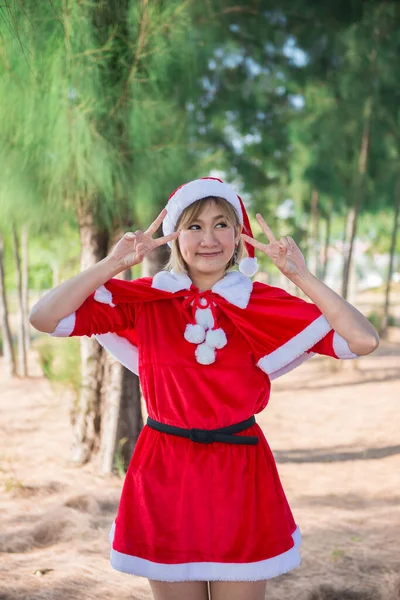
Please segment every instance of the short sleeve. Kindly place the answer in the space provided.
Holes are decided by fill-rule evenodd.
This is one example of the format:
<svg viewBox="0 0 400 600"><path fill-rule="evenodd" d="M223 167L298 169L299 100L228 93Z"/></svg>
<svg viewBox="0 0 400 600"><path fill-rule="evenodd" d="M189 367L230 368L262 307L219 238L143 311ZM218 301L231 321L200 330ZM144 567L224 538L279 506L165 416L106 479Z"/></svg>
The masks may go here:
<svg viewBox="0 0 400 600"><path fill-rule="evenodd" d="M306 352L313 353L332 357L338 359L344 360L358 358L359 356L351 351L347 341L339 334L336 331L332 330Z"/></svg>
<svg viewBox="0 0 400 600"><path fill-rule="evenodd" d="M55 330L49 335L57 337L90 336L112 332L114 333L134 328L137 307L137 303L132 302L115 305L111 302L107 302L107 298L101 295L102 291L100 287L96 292L92 293L75 312L60 320Z"/></svg>

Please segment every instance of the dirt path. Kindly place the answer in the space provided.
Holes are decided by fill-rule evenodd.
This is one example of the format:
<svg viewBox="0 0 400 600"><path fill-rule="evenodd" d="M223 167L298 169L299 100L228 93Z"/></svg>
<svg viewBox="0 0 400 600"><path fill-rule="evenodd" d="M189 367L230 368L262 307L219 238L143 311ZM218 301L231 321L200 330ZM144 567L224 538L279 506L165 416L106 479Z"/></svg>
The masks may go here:
<svg viewBox="0 0 400 600"><path fill-rule="evenodd" d="M386 598L400 598L400 586L395 589L396 575L400 569L400 442L399 438L400 390L400 331L393 328L389 342L383 342L377 352L358 361L358 371L352 361L342 362L343 368L337 371L338 361L318 356L274 383L270 405L257 417L275 454L284 487L303 536L302 567L268 583L268 598L291 600L310 598L310 591L324 584L356 590L384 589ZM67 460L70 437L68 412L70 399L65 391L56 390L41 376L33 352L30 356L30 371L33 375L27 380L5 381L3 367L0 361L0 480L2 484L0 554L0 600L134 599L152 599L147 579L116 573L109 565L108 531L117 509L122 481L116 477L99 477L90 465L80 469L69 466ZM36 569L53 569L41 577L33 574ZM328 595L311 596L316 600Z"/></svg>

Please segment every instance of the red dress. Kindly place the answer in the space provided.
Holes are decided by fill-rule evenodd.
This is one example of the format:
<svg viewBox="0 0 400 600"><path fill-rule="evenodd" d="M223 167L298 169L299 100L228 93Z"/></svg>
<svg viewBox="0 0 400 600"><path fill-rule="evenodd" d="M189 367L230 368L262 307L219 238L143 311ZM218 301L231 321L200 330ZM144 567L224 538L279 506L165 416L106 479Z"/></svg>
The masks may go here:
<svg viewBox="0 0 400 600"><path fill-rule="evenodd" d="M232 272L202 297L212 301L212 323L225 333L227 343L214 351L214 361L196 354L195 343L184 338L185 327L197 322L195 308L203 310L201 304L190 302L199 296L187 276L161 273L153 279L145 278L130 283L112 279L90 296L74 314L62 320L52 335L98 335L98 340L133 371L138 354L138 367L142 390L149 417L167 424L187 428L215 429L242 421L262 411L267 405L270 393L270 380L300 363L315 352L335 357L353 358L345 340L332 331L317 307L288 294L282 290L251 281L239 272ZM258 445L239 445L214 442L205 444L157 431L145 425L138 438L124 482L118 512L110 533L111 565L121 571L162 581L262 580L290 571L299 565L301 536L283 491L272 452L258 423L235 435L258 436ZM266 288L276 291L278 299L273 305L283 308L284 299L299 309L311 310L306 326L265 355L261 349L263 338L258 336L254 322L246 329L242 322L247 309L257 311ZM135 301L127 302L125 292L131 283L136 289ZM296 351L290 351L294 336ZM140 298L141 288L145 289L145 298Z"/></svg>

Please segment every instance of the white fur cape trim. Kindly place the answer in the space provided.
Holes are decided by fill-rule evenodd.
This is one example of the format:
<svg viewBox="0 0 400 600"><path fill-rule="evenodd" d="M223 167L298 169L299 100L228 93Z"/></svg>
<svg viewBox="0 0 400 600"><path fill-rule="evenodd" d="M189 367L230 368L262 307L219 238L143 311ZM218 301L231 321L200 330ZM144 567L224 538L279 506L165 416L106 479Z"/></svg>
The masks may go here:
<svg viewBox="0 0 400 600"><path fill-rule="evenodd" d="M176 273L172 270L168 271L163 270L155 274L152 281L152 287L163 291L167 291L173 293L180 291L184 289L189 290L192 284L191 280L186 274Z"/></svg>
<svg viewBox="0 0 400 600"><path fill-rule="evenodd" d="M58 323L54 331L48 334L48 335L56 337L68 337L73 331L75 327L76 315L75 311L69 315L61 319Z"/></svg>
<svg viewBox="0 0 400 600"><path fill-rule="evenodd" d="M351 359L358 358L358 355L351 351L347 341L340 335L335 331L333 338L333 347L334 351L338 358L346 360L347 359Z"/></svg>
<svg viewBox="0 0 400 600"><path fill-rule="evenodd" d="M322 315L314 321L298 334L274 351L263 357L257 362L257 366L267 374L271 380L276 378L276 373L284 367L286 368L320 340L332 329L329 323L325 317ZM288 369L284 372L287 372L292 369ZM298 361L294 367L300 363ZM307 355L304 359L306 361Z"/></svg>
<svg viewBox="0 0 400 600"><path fill-rule="evenodd" d="M119 336L115 333L110 332L105 334L99 334L92 336L118 361L125 367L132 372L137 375L139 374L138 359L138 350L137 346L132 344L125 338Z"/></svg>
<svg viewBox="0 0 400 600"><path fill-rule="evenodd" d="M94 338L118 361L129 370L138 375L138 351L137 346L133 345L125 338L119 336L115 333L109 332L111 333L93 335ZM67 337L73 332L75 324L75 312L70 315L60 320L55 330L48 335L58 337Z"/></svg>
<svg viewBox="0 0 400 600"><path fill-rule="evenodd" d="M210 290L219 295L232 304L244 309L248 305L253 287L253 283L248 277L237 271L229 271L226 275L213 286ZM171 271L160 271L153 277L152 286L153 288L173 293L185 289L189 290L192 284L192 282L188 275L184 274L178 274Z"/></svg>
<svg viewBox="0 0 400 600"><path fill-rule="evenodd" d="M283 375L313 357L315 352L306 352L325 336L332 328L325 317L322 315L313 322L296 336L273 352L263 357L257 362L257 366L266 373L267 373L271 381ZM337 358L344 359L356 358L358 356L351 352L345 339L336 332L334 332L333 341L333 348Z"/></svg>
<svg viewBox="0 0 400 600"><path fill-rule="evenodd" d="M189 206L196 201L209 196L214 196L226 199L235 208L241 224L243 224L243 216L239 199L235 191L230 185L211 179L199 179L190 182L182 186L172 197L168 202L166 206L167 214L163 221L162 226L164 235L168 235L174 232L179 218L183 211ZM167 243L171 246L171 241Z"/></svg>
<svg viewBox="0 0 400 600"><path fill-rule="evenodd" d="M112 295L110 291L103 285L100 286L100 287L95 290L94 297L95 300L101 303L107 304L115 308L115 304L113 304L112 299Z"/></svg>
<svg viewBox="0 0 400 600"><path fill-rule="evenodd" d="M285 552L269 559L248 563L206 562L172 563L168 564L158 563L132 555L120 553L112 547L115 529L114 521L109 534L109 540L111 545L110 556L110 563L115 570L134 575L162 581L255 581L272 578L288 572L299 566L301 562L301 557L299 551L302 541L301 534L298 526L292 535L294 546Z"/></svg>

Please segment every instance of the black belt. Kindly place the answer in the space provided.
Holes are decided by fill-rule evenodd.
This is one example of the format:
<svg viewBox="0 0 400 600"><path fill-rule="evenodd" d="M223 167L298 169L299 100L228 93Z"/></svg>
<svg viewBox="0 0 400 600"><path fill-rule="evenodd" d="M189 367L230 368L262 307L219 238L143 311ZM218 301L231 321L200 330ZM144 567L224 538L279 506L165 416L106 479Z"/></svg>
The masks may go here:
<svg viewBox="0 0 400 600"><path fill-rule="evenodd" d="M168 425L157 421L149 417L147 419L147 425L152 428L165 433L187 438L194 442L207 443L217 442L239 444L254 445L258 443L258 436L234 436L233 434L244 430L256 423L254 415L246 420L226 427L210 430L193 428L189 429Z"/></svg>

